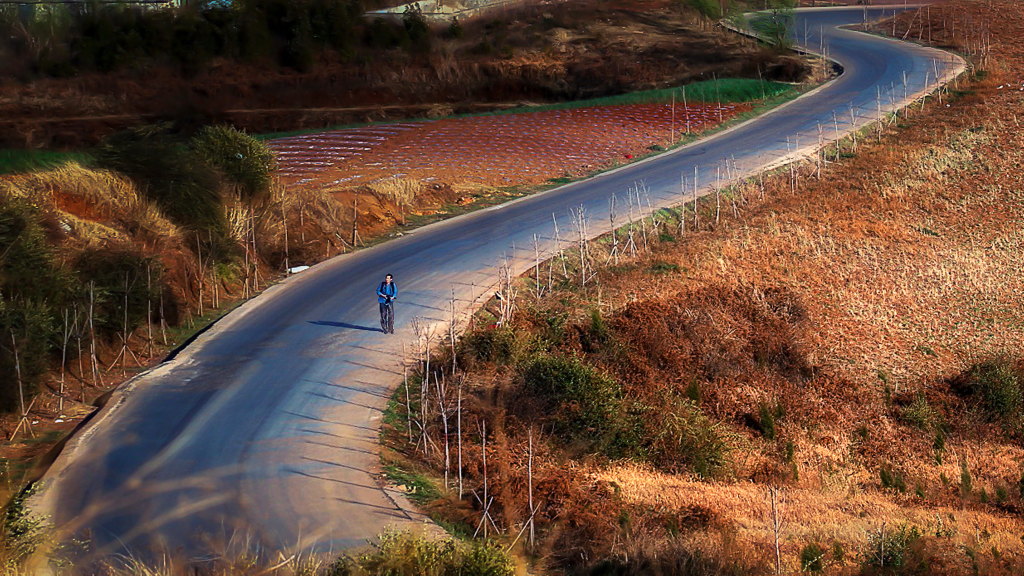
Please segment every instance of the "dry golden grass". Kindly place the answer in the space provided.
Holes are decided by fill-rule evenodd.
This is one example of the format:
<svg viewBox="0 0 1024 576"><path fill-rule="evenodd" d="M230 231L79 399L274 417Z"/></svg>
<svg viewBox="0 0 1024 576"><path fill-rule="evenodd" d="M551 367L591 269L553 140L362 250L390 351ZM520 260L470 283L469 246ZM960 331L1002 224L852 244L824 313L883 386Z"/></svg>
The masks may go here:
<svg viewBox="0 0 1024 576"><path fill-rule="evenodd" d="M71 161L57 169L17 176L0 183L0 193L20 197L53 214L70 229L69 234L87 245L94 245L131 238L151 248L169 245L180 242L181 230L166 218L153 203L142 197L128 178L109 171L89 169Z"/></svg>
<svg viewBox="0 0 1024 576"><path fill-rule="evenodd" d="M405 207L412 206L416 199L423 189L423 183L417 180L395 176L391 178L382 179L367 185L367 188L378 197L389 201L400 207Z"/></svg>
<svg viewBox="0 0 1024 576"><path fill-rule="evenodd" d="M798 561L800 549L809 542L841 542L852 552L867 547L869 533L876 533L885 524L890 530L902 524L920 527L925 536L952 529L950 545L999 550L1011 561L1020 562L1024 559L1019 537L1024 531L1024 521L1019 516L953 506L937 506L914 502L912 498L893 499L876 493L856 490L825 490L785 487L781 491L780 515L784 523L780 535L787 574L799 571ZM695 510L705 510L714 518L731 524L738 532L737 537L766 552L774 545L770 499L765 486L751 482L721 483L703 481L660 473L637 465L622 465L592 472L592 479L613 484L625 502L633 505L652 506L660 510L682 514Z"/></svg>

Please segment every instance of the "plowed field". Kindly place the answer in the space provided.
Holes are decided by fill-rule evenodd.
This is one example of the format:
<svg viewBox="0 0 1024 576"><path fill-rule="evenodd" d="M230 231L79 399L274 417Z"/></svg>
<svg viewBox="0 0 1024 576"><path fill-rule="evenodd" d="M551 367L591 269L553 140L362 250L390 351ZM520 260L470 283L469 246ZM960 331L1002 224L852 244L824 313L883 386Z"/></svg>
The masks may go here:
<svg viewBox="0 0 1024 576"><path fill-rule="evenodd" d="M703 131L750 108L749 104L676 104L638 104L459 118L379 125L280 138L269 143L278 156L279 173L286 184L314 186L339 191L395 177L451 185L503 186L541 183L553 178L582 175L647 154L654 145L664 145L688 132Z"/></svg>

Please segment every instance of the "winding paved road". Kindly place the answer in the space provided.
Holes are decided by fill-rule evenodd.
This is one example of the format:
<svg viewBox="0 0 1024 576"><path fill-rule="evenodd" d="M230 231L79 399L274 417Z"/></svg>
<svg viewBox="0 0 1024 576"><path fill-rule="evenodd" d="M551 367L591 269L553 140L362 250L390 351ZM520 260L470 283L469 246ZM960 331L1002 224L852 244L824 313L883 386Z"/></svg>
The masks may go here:
<svg viewBox="0 0 1024 576"><path fill-rule="evenodd" d="M377 439L382 406L403 375L403 346L415 347L413 320L442 334L449 319L448 302L455 290L460 325L496 285L498 265L506 258L516 274L533 264L533 236L538 233L545 256L553 253L552 214L566 238L573 228L570 210L585 207L591 236L608 231L609 197L618 194L624 207L626 189L643 180L656 209L679 204L681 174L691 187L695 165L700 170L700 186L706 193L717 166L729 159L741 177L815 149L821 125L827 138L848 131L917 97L964 68L962 60L944 52L834 28L881 16L882 8L802 10L796 28L809 49L821 47L846 70L838 79L781 109L686 148L542 194L426 227L385 244L330 260L274 286L227 316L171 360L121 386L104 409L70 441L46 475L41 491L29 501L33 510L51 517L63 540L86 535L97 558L129 552L144 559L162 548L194 558L243 548L336 550L362 544L387 526L424 522L380 485ZM378 332L373 291L384 272L393 272L401 290L397 312L399 332L389 336Z"/></svg>

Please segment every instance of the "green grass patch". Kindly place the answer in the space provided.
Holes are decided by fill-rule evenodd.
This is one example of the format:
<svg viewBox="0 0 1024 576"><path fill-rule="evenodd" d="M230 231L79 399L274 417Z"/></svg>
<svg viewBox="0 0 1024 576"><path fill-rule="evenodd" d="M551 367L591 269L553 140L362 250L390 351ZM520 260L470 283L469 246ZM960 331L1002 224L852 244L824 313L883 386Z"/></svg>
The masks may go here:
<svg viewBox="0 0 1024 576"><path fill-rule="evenodd" d="M425 505L441 498L441 494L431 480L422 474L408 471L394 464L385 464L382 469L390 481L404 488L410 500L420 505Z"/></svg>
<svg viewBox="0 0 1024 576"><path fill-rule="evenodd" d="M8 174L28 172L50 169L71 161L75 161L87 166L91 160L91 155L85 152L64 152L45 150L0 149L0 174Z"/></svg>

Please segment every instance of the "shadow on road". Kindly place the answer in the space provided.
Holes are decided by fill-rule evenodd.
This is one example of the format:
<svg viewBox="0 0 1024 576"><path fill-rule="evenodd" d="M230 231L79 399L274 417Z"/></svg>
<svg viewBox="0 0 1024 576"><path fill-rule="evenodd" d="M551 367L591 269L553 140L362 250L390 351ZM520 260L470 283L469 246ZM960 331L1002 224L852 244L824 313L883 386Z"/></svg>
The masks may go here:
<svg viewBox="0 0 1024 576"><path fill-rule="evenodd" d="M376 332L382 332L381 328L373 327L369 327L358 325L341 322L323 321L309 321L310 324L325 326L337 327L367 331Z"/></svg>

